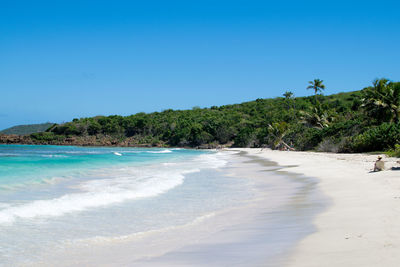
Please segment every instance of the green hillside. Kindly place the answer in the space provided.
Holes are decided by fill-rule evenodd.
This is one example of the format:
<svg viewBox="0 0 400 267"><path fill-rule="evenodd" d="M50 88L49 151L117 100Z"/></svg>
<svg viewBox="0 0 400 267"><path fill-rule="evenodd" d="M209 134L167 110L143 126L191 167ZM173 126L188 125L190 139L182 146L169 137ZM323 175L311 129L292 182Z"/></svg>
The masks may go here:
<svg viewBox="0 0 400 267"><path fill-rule="evenodd" d="M20 125L8 128L1 131L0 132L2 134L8 134L23 135L46 131L49 127L50 127L55 123L44 123L40 124L36 124L24 125Z"/></svg>
<svg viewBox="0 0 400 267"><path fill-rule="evenodd" d="M71 122L53 126L44 133L33 133L29 139L11 141L33 143L79 145L152 146L171 146L209 148L221 146L246 147L267 147L277 149L313 150L331 152L359 152L393 150L400 142L400 83L382 79L374 81L372 85L362 90L325 96L321 94L325 89L321 80L316 79L310 82L309 88L313 94L308 97L294 97L291 92L282 93L283 97L271 99L259 99L245 103L206 108L194 108L190 110L166 110L161 112L143 113L127 116L114 115L75 119Z"/></svg>

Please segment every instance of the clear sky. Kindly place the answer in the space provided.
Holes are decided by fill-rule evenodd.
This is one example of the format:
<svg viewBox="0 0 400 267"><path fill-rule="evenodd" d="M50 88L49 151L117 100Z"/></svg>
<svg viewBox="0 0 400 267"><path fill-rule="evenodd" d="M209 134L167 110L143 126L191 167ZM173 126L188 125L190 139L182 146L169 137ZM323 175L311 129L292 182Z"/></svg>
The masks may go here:
<svg viewBox="0 0 400 267"><path fill-rule="evenodd" d="M142 112L162 111L169 108L180 109L237 103L262 98L281 96L287 90L292 90L297 97L313 93L305 89L308 81L317 78L324 80L327 94L362 89L378 76L400 81L400 21L398 1L289 1L210 1L206 0L198 1L72 1L26 1L0 0L0 129L20 124L69 121L76 117L117 114L126 115Z"/></svg>

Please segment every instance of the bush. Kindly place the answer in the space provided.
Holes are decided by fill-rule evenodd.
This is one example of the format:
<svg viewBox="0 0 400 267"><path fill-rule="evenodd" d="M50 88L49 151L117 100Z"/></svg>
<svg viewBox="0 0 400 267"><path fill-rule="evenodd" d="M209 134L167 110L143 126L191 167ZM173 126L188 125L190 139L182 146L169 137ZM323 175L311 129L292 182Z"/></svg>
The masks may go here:
<svg viewBox="0 0 400 267"><path fill-rule="evenodd" d="M388 151L387 154L388 156L393 157L400 157L400 144L395 144L395 145L394 149Z"/></svg>
<svg viewBox="0 0 400 267"><path fill-rule="evenodd" d="M372 127L363 133L354 137L352 141L352 150L356 152L381 151L395 148L395 144L400 143L400 124L384 123L376 127Z"/></svg>
<svg viewBox="0 0 400 267"><path fill-rule="evenodd" d="M96 121L94 121L90 123L88 127L87 131L89 135L95 135L101 132L101 125Z"/></svg>
<svg viewBox="0 0 400 267"><path fill-rule="evenodd" d="M303 125L299 125L299 126L293 128L284 138L285 142L289 144L294 142L294 147L298 150L307 150L314 149L322 140L323 133L321 129L314 128L310 128Z"/></svg>
<svg viewBox="0 0 400 267"><path fill-rule="evenodd" d="M39 133L34 133L29 136L34 140L39 141L49 142L56 141L61 141L63 138L63 136L56 135L52 132L41 132Z"/></svg>
<svg viewBox="0 0 400 267"><path fill-rule="evenodd" d="M237 147L250 147L254 146L256 137L254 129L250 128L251 127L247 127L243 129L242 129L234 139L234 146Z"/></svg>
<svg viewBox="0 0 400 267"><path fill-rule="evenodd" d="M319 152L330 152L337 153L339 150L339 145L334 138L327 138L318 144L318 145L316 149Z"/></svg>
<svg viewBox="0 0 400 267"><path fill-rule="evenodd" d="M348 142L348 138L344 137L339 138L329 137L328 137L318 144L317 148L316 150L320 152L331 152L335 153L344 152L348 152L347 150Z"/></svg>

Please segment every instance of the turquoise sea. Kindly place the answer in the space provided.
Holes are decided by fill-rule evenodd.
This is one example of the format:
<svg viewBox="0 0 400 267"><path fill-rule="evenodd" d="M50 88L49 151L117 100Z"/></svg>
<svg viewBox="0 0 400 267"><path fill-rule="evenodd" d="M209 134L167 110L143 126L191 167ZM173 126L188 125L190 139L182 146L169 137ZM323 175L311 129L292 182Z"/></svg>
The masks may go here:
<svg viewBox="0 0 400 267"><path fill-rule="evenodd" d="M197 221L216 211L229 208L252 196L251 184L250 180L234 178L220 171L227 163L227 154L208 151L177 149L157 149L135 148L14 145L0 145L0 263L5 266L28 265L45 262L49 250L62 250L71 245L86 240L110 239L176 227Z"/></svg>
<svg viewBox="0 0 400 267"><path fill-rule="evenodd" d="M314 231L311 219L326 205L316 190L317 182L313 179L283 172L276 172L280 167L273 163L238 151L191 150L175 148L135 148L11 145L0 145L0 266L194 266L280 266L285 264L288 256L298 241Z"/></svg>

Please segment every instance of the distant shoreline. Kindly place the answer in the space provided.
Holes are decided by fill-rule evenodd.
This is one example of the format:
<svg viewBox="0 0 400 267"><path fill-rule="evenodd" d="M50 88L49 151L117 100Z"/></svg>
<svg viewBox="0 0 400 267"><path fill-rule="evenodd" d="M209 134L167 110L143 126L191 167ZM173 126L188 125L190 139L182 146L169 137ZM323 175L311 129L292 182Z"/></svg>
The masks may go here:
<svg viewBox="0 0 400 267"><path fill-rule="evenodd" d="M144 148L174 148L197 149L213 149L230 148L231 143L222 145L220 144L205 144L198 146L194 147L188 146L171 146L167 144L135 143L131 139L126 139L122 141L118 141L116 138L110 137L103 137L99 138L93 137L86 137L78 138L74 137L70 138L66 138L62 141L38 141L33 139L28 135L12 135L0 134L0 144L7 145L48 145L71 146L94 147L121 147Z"/></svg>

